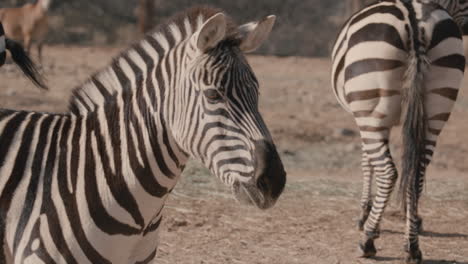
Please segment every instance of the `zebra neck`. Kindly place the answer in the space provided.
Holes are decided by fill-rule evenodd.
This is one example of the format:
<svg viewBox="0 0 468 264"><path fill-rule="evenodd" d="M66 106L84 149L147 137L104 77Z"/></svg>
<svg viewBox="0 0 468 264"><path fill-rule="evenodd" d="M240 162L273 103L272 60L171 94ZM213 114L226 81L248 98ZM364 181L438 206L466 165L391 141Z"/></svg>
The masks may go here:
<svg viewBox="0 0 468 264"><path fill-rule="evenodd" d="M126 201L132 201L138 210L133 212L134 205L126 207L131 213L139 230L142 230L159 217L166 198L169 193L175 186L187 161L186 156L180 152L171 136L158 119L146 120L137 116L131 116L124 110L112 109L106 110L100 109L82 119L81 126L85 149L84 153L93 159L92 163L87 157L85 169L84 175L93 174L96 178L97 186L103 186L107 183L114 196L110 196L105 189L97 188L103 205L108 211L113 212L114 208Z"/></svg>
<svg viewBox="0 0 468 264"><path fill-rule="evenodd" d="M147 197L164 197L175 185L187 161L188 157L178 145L172 134L170 120L171 112L167 102L171 95L176 92L178 77L184 69L180 66L177 71L167 69L168 61L171 53L177 51L168 45L158 44L164 41L161 35L156 34L154 38L150 37L144 40L112 61L111 65L91 78L81 87L74 91L70 106L71 113L88 121L90 129L95 129L96 141L96 146L103 151L107 152L115 167L110 166L111 171L118 175L122 175L127 183L133 183L129 188L137 193L148 193ZM147 199L140 199L139 205L151 202ZM154 210L155 206L143 206L138 207ZM180 49L185 45L177 45Z"/></svg>
<svg viewBox="0 0 468 264"><path fill-rule="evenodd" d="M165 199L176 183L182 169L174 165L165 154L167 148L163 145L158 147L159 153L152 150L158 146L159 138L150 139L148 135L143 135L133 129L134 123L130 125L121 124L114 126L113 117L103 112L98 112L95 117L89 116L85 118L65 115L38 115L42 123L40 127L49 126L50 149L57 153L58 158L55 162L56 181L61 187L61 191L72 197L80 203L86 203L87 199L94 202L87 205L91 207L91 211L106 212L102 217L93 218L98 227L112 233L112 228L124 228L128 233L137 235L153 228L160 218ZM118 220L122 212L129 217ZM65 164L69 164L69 170L65 169ZM183 159L179 163L186 163ZM145 145L151 146L146 149Z"/></svg>
<svg viewBox="0 0 468 264"><path fill-rule="evenodd" d="M127 177L132 177L145 175L152 179L158 179L161 177L169 179L166 185L170 190L175 182L171 181L178 178L186 164L188 157L177 144L162 114L158 109L147 105L143 102L136 100L137 95L127 94L120 95L116 94L113 99L102 105L98 105L91 111L78 117L87 123L87 132L91 132L96 138L96 145L107 152L111 158L110 162L117 164L122 164L122 171L117 172ZM120 153L120 157L115 156L113 153ZM136 179L130 179L131 182Z"/></svg>
<svg viewBox="0 0 468 264"><path fill-rule="evenodd" d="M121 175L125 178L125 181L134 183L129 189L145 186L148 190L144 189L152 196L160 196L165 194L173 188L187 160L187 156L182 152L173 138L164 116L164 102L160 100L161 96L156 83L152 80L148 80L146 72L142 66L138 67L135 60L130 60L128 55L124 55L114 60L108 68L92 77L85 85L75 91L72 100L71 109L72 113L86 120L96 136L96 146L103 151L105 150L110 158L112 164L116 164L114 173ZM130 51L125 54L133 54Z"/></svg>

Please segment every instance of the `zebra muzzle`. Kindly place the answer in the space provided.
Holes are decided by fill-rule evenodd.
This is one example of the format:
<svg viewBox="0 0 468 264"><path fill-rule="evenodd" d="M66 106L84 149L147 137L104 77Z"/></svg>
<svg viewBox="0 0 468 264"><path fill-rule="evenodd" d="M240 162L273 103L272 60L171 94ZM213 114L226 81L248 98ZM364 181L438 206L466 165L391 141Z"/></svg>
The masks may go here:
<svg viewBox="0 0 468 264"><path fill-rule="evenodd" d="M255 161L255 176L251 181L243 183L239 183L235 186L234 190L239 201L244 203L256 205L259 209L267 209L273 206L283 191L286 181L286 174L281 160L273 143L263 140L255 141L255 149L254 153Z"/></svg>

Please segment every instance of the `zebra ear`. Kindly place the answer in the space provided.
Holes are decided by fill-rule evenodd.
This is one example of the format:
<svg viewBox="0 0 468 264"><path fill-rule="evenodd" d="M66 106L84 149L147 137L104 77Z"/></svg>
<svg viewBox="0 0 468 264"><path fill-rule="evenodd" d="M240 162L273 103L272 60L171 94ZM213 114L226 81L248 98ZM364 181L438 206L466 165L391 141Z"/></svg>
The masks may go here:
<svg viewBox="0 0 468 264"><path fill-rule="evenodd" d="M266 17L259 21L253 22L248 23L240 26L239 28L242 38L240 48L243 52L250 52L254 51L259 48L268 37L272 29L277 16L271 15Z"/></svg>
<svg viewBox="0 0 468 264"><path fill-rule="evenodd" d="M227 23L226 20L226 16L222 13L217 13L207 20L202 26L198 33L197 38L197 46L200 51L205 52L217 46L220 41L224 39L226 32Z"/></svg>

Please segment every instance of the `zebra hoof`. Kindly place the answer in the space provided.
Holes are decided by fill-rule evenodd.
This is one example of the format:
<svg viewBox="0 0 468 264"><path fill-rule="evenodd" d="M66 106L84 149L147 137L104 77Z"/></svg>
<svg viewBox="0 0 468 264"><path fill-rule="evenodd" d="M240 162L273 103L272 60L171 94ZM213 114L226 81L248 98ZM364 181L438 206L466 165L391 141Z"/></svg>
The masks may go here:
<svg viewBox="0 0 468 264"><path fill-rule="evenodd" d="M364 243L360 242L359 245L358 249L359 253L359 257L366 258L374 257L376 255L377 251L374 244L374 240L370 239Z"/></svg>
<svg viewBox="0 0 468 264"><path fill-rule="evenodd" d="M411 252L410 251L406 257L405 262L407 264L422 264L422 254L420 250L418 249Z"/></svg>

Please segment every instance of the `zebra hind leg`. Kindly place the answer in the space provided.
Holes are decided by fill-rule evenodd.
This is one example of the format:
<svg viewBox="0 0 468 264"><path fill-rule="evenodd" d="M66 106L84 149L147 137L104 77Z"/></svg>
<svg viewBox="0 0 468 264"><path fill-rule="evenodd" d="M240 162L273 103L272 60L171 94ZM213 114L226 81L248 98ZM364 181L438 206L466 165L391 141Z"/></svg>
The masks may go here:
<svg viewBox="0 0 468 264"><path fill-rule="evenodd" d="M359 231L363 231L364 229L365 222L366 222L372 208L372 200L367 201L363 206L361 203L361 213L360 218L358 222L358 227Z"/></svg>
<svg viewBox="0 0 468 264"><path fill-rule="evenodd" d="M422 253L419 247L419 242L418 235L419 231L418 220L420 219L417 214L418 198L416 193L412 190L408 190L406 216L407 220L406 229L406 246L405 246L407 254L405 261L406 264L418 264L422 263ZM411 189L411 187L407 188Z"/></svg>
<svg viewBox="0 0 468 264"><path fill-rule="evenodd" d="M368 157L374 173L376 177L377 191L372 203L372 207L367 220L364 225L364 241L361 241L359 245L359 255L362 257L371 257L375 256L377 252L374 244L374 240L380 237L380 225L381 219L395 185L397 178L397 171L391 155L387 138L385 138L378 143L374 143L363 147Z"/></svg>
<svg viewBox="0 0 468 264"><path fill-rule="evenodd" d="M432 157L432 154L435 147L435 141L426 140L426 147L425 156L422 162L419 173L420 177L418 182L416 182L414 186L408 186L406 203L406 217L405 248L407 255L405 261L408 264L418 264L422 263L422 253L419 247L419 240L418 235L421 234L423 229L422 224L422 219L418 213L418 206L423 190L426 169Z"/></svg>
<svg viewBox="0 0 468 264"><path fill-rule="evenodd" d="M418 193L417 199L419 200L422 195L424 188L425 171L427 166L429 162L432 157L433 150L429 148L433 147L431 146L435 147L435 143L431 141L427 141L426 144L426 159L423 160L423 163L422 168L423 172L421 172L422 176L420 177L420 181L417 183ZM423 233L423 221L422 217L418 214L416 212L416 227L419 234Z"/></svg>
<svg viewBox="0 0 468 264"><path fill-rule="evenodd" d="M372 191L371 187L372 185L372 175L373 171L369 161L369 159L364 149L364 145L363 144L362 160L363 182L363 186L361 202L361 213L360 218L358 222L358 227L360 231L364 231L364 225L370 213L372 206L372 199L371 195Z"/></svg>

